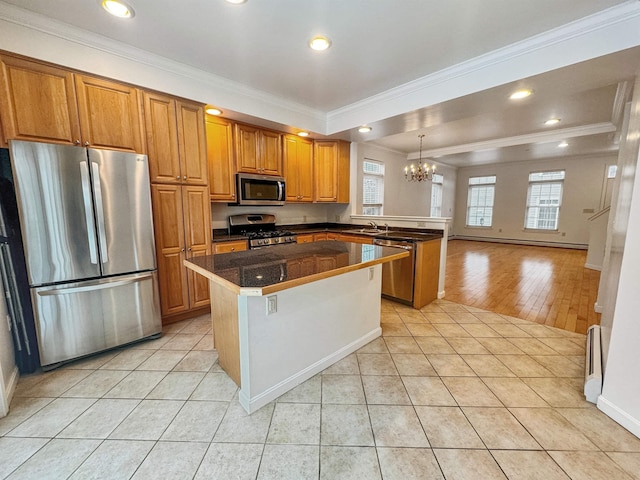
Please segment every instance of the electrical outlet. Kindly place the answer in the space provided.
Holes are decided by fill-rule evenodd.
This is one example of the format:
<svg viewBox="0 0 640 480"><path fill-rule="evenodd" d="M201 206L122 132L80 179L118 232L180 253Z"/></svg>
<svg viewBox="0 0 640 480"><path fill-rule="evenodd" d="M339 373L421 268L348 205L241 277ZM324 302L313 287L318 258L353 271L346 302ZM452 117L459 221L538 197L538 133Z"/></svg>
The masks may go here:
<svg viewBox="0 0 640 480"><path fill-rule="evenodd" d="M267 310L266 314L269 315L273 314L277 312L277 295L267 296Z"/></svg>
<svg viewBox="0 0 640 480"><path fill-rule="evenodd" d="M374 268L369 268L369 279L370 281L374 279Z"/></svg>
<svg viewBox="0 0 640 480"><path fill-rule="evenodd" d="M417 222L417 227L426 227L426 222Z"/></svg>

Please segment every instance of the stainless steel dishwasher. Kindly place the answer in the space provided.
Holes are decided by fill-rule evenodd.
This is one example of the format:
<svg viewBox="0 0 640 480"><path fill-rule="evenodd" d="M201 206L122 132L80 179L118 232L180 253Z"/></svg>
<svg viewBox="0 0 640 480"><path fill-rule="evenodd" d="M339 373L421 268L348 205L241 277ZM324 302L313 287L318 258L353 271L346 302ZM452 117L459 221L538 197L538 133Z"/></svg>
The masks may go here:
<svg viewBox="0 0 640 480"><path fill-rule="evenodd" d="M376 245L400 248L409 251L410 255L401 259L382 264L382 296L396 300L411 305L413 302L413 294L415 267L415 245L412 241L381 239L375 238L372 243Z"/></svg>

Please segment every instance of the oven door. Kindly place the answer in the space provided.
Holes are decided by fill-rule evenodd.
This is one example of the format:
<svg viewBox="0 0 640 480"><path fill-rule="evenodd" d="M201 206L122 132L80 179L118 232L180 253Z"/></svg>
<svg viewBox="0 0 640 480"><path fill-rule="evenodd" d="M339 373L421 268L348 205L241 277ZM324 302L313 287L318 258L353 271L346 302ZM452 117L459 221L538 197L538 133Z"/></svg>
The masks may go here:
<svg viewBox="0 0 640 480"><path fill-rule="evenodd" d="M237 196L239 205L247 205L280 206L285 204L285 182L283 177L279 177L263 175L256 175L240 173L237 176Z"/></svg>

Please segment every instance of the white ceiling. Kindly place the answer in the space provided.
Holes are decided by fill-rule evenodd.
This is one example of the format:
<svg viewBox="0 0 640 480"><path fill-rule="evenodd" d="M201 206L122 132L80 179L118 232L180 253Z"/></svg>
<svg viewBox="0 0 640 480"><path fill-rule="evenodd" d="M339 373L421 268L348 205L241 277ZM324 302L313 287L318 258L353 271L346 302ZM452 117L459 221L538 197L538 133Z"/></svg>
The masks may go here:
<svg viewBox="0 0 640 480"><path fill-rule="evenodd" d="M98 0L3 0L7 3L43 16L59 25L64 24L104 37L115 46L124 44L214 75L248 90L262 92L303 109L330 116L363 103L374 101L376 97L451 68L573 23L624 7L636 8L637 0L373 0L249 0L245 5L231 5L221 0L129 0L137 15L129 21L108 16L100 7ZM621 103L630 95L625 80L632 79L640 63L640 47L504 84L447 101L402 109L393 115L372 115L362 123L369 123L374 129L367 137L353 132L357 124L336 133L339 137L370 142L416 157L419 133L425 133L425 154L438 156L437 162L457 166L563 155L590 154L615 151ZM307 42L314 34L326 34L334 42L330 50L320 53L308 49ZM523 85L535 90L534 96L518 103L507 100L512 88ZM543 127L544 120L555 115L563 120L555 127ZM556 146L562 138L571 144L560 153ZM200 99L214 104L216 99Z"/></svg>

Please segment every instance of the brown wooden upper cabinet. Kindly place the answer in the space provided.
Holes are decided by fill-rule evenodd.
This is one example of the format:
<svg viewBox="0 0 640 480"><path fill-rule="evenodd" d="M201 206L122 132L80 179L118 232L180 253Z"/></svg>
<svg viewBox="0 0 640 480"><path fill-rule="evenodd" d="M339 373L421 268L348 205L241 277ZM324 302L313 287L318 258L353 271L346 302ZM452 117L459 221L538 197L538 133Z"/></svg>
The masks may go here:
<svg viewBox="0 0 640 480"><path fill-rule="evenodd" d="M282 175L282 133L262 129L252 126L240 124L235 124L235 133L237 171L242 172L267 175Z"/></svg>
<svg viewBox="0 0 640 480"><path fill-rule="evenodd" d="M3 119L4 136L6 140L13 139L80 145L145 153L142 137L142 122L139 91L133 87L74 73L65 69L42 63L6 55L1 55L0 81L3 89L0 99L0 115Z"/></svg>
<svg viewBox="0 0 640 480"><path fill-rule="evenodd" d="M314 201L322 202L349 203L350 150L349 142L341 141L317 141L314 142L314 168L315 188Z"/></svg>
<svg viewBox="0 0 640 480"><path fill-rule="evenodd" d="M295 135L285 135L283 144L284 176L286 180L286 202L313 202L313 141Z"/></svg>
<svg viewBox="0 0 640 480"><path fill-rule="evenodd" d="M204 116L203 105L196 103L178 99L165 95L153 92L143 92L148 153L149 158L151 182L157 183L185 184L206 186L208 182L208 175L206 151L206 135L204 125Z"/></svg>
<svg viewBox="0 0 640 480"><path fill-rule="evenodd" d="M235 170L233 136L233 123L223 118L207 115L206 120L207 152L207 157L209 173L209 182L211 201L217 201L232 202L236 200L235 189Z"/></svg>

